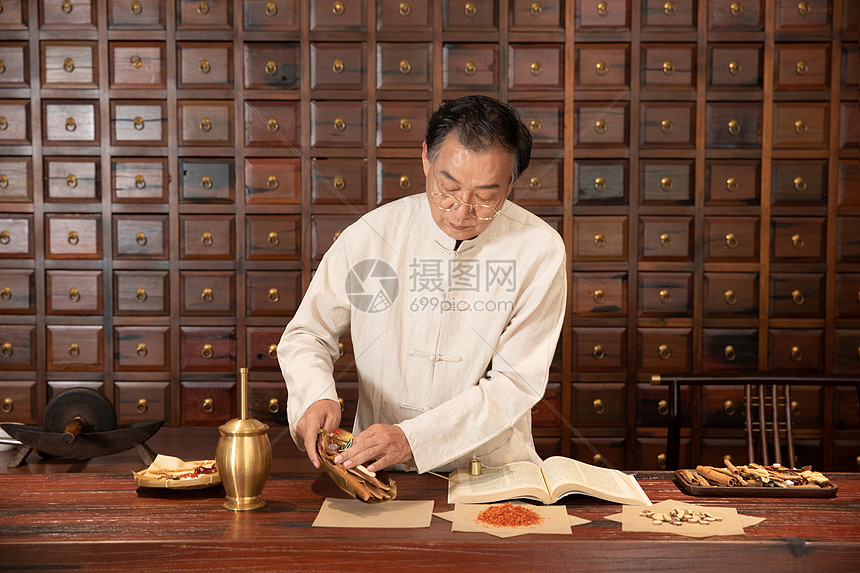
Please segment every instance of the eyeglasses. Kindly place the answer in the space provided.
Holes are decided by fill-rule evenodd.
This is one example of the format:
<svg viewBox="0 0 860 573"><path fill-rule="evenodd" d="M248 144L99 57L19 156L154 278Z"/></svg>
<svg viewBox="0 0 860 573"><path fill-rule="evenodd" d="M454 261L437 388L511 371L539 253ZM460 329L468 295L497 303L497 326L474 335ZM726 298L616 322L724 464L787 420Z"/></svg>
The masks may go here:
<svg viewBox="0 0 860 573"><path fill-rule="evenodd" d="M460 208L461 205L466 205L469 209L470 214L475 218L482 221L491 221L501 212L497 209L489 205L479 204L471 204L461 201L452 195L444 192L435 192L431 194L434 203L440 210L447 211L454 211Z"/></svg>

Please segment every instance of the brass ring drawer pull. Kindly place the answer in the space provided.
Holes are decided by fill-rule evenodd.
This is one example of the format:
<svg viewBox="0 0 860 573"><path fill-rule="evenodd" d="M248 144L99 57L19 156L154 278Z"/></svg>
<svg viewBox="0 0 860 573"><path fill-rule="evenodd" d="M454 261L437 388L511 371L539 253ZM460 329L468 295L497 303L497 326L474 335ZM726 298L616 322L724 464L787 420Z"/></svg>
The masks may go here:
<svg viewBox="0 0 860 573"><path fill-rule="evenodd" d="M4 230L5 231L0 231L0 244L6 245L10 243L11 241L11 235L8 231Z"/></svg>
<svg viewBox="0 0 860 573"><path fill-rule="evenodd" d="M207 74L211 71L211 65L209 61L205 59L200 62L199 67L200 72Z"/></svg>
<svg viewBox="0 0 860 573"><path fill-rule="evenodd" d="M671 16L675 13L676 9L674 2L670 1L669 1L664 4L664 14L667 16Z"/></svg>
<svg viewBox="0 0 860 573"><path fill-rule="evenodd" d="M730 11L731 15L737 17L742 14L744 10L742 4L738 2L733 2L730 6Z"/></svg>
<svg viewBox="0 0 860 573"><path fill-rule="evenodd" d="M595 68L597 75L601 76L605 76L608 72L608 67L606 63L601 61L596 63Z"/></svg>
<svg viewBox="0 0 860 573"><path fill-rule="evenodd" d="M807 123L803 120L797 120L794 124L794 131L799 135L807 133L809 129Z"/></svg>
<svg viewBox="0 0 860 573"><path fill-rule="evenodd" d="M600 234L596 234L593 239L593 243L596 248L605 248L607 244L607 241L604 235Z"/></svg>
<svg viewBox="0 0 860 573"><path fill-rule="evenodd" d="M77 126L76 125L75 119L71 117L70 117L66 119L65 126L66 131L73 132L75 131Z"/></svg>
<svg viewBox="0 0 860 573"><path fill-rule="evenodd" d="M332 6L332 13L338 16L342 15L345 11L345 6L340 0L336 0Z"/></svg>
<svg viewBox="0 0 860 573"><path fill-rule="evenodd" d="M197 13L203 15L204 15L208 14L210 10L209 5L207 0L201 0L198 5L197 8Z"/></svg>
<svg viewBox="0 0 860 573"><path fill-rule="evenodd" d="M538 177L531 177L530 180L529 184L529 188L536 190L537 190L541 189L541 185L540 178Z"/></svg>
<svg viewBox="0 0 860 573"><path fill-rule="evenodd" d="M533 2L530 8L530 15L533 17L537 17L541 15L543 9L542 8L541 4L537 2Z"/></svg>
<svg viewBox="0 0 860 573"><path fill-rule="evenodd" d="M268 405L268 411L272 414L277 414L280 410L280 406L278 398L270 398Z"/></svg>
<svg viewBox="0 0 860 573"><path fill-rule="evenodd" d="M332 70L335 74L339 74L345 71L345 66L342 60L338 59L335 59L332 65Z"/></svg>
<svg viewBox="0 0 860 573"><path fill-rule="evenodd" d="M280 241L279 237L277 232L273 231L269 233L267 237L267 241L268 245L273 246L273 247L278 245Z"/></svg>
<svg viewBox="0 0 860 573"><path fill-rule="evenodd" d="M214 299L214 294L212 288L204 288L201 294L201 299L207 303L211 303Z"/></svg>
<svg viewBox="0 0 860 573"><path fill-rule="evenodd" d="M137 301L142 303L146 301L148 297L147 296L146 290L143 288L137 288L135 297Z"/></svg>
<svg viewBox="0 0 860 573"><path fill-rule="evenodd" d="M667 416L669 412L668 402L665 400L660 400L658 403L657 410L658 414L662 416Z"/></svg>
<svg viewBox="0 0 860 573"><path fill-rule="evenodd" d="M802 76L807 74L809 70L809 66L807 62L801 60L797 62L795 68L796 74Z"/></svg>
<svg viewBox="0 0 860 573"><path fill-rule="evenodd" d="M407 118L402 118L399 123L399 127L402 132L407 133L412 130L412 126L411 121Z"/></svg>
<svg viewBox="0 0 860 573"><path fill-rule="evenodd" d="M530 66L530 73L534 76L538 76L542 74L542 65L538 62L533 62Z"/></svg>
<svg viewBox="0 0 860 573"><path fill-rule="evenodd" d="M793 181L794 187L796 191L801 192L805 191L809 187L805 180L801 177L796 177Z"/></svg>
<svg viewBox="0 0 860 573"><path fill-rule="evenodd" d="M277 288L270 288L268 292L267 298L269 302L274 303L275 303L279 302L280 298L279 293Z"/></svg>
<svg viewBox="0 0 860 573"><path fill-rule="evenodd" d="M140 357L142 358L148 355L148 350L145 343L139 343L136 347L136 354Z"/></svg>
<svg viewBox="0 0 860 573"><path fill-rule="evenodd" d="M12 398L7 397L3 401L2 405L0 405L0 410L6 414L11 413L14 409L14 403Z"/></svg>
<svg viewBox="0 0 860 573"><path fill-rule="evenodd" d="M477 13L477 8L473 2L467 2L464 7L464 12L465 16L470 17L474 17Z"/></svg>
<svg viewBox="0 0 860 573"><path fill-rule="evenodd" d="M670 119L666 119L661 121L661 132L665 134L671 133L674 129L673 123Z"/></svg>
<svg viewBox="0 0 860 573"><path fill-rule="evenodd" d="M672 241L671 235L667 233L664 233L660 235L660 243L663 248L667 248L671 247Z"/></svg>
<svg viewBox="0 0 860 573"><path fill-rule="evenodd" d="M736 413L736 409L733 402L730 400L726 400L723 405L723 412L728 416L732 416Z"/></svg>
<svg viewBox="0 0 860 573"><path fill-rule="evenodd" d="M726 181L726 187L727 191L731 192L735 192L739 188L739 184L735 178L728 178Z"/></svg>
<svg viewBox="0 0 860 573"><path fill-rule="evenodd" d="M12 292L10 287L7 286L0 289L0 300L4 300L9 301L12 297Z"/></svg>
<svg viewBox="0 0 860 573"><path fill-rule="evenodd" d="M146 186L146 181L143 175L137 175L135 178L135 182L134 184L137 189L144 189Z"/></svg>
<svg viewBox="0 0 860 573"><path fill-rule="evenodd" d="M662 68L663 73L668 76L673 74L675 70L675 67L672 61L667 61L663 63Z"/></svg>
<svg viewBox="0 0 860 573"><path fill-rule="evenodd" d="M278 70L277 62L269 60L265 67L265 71L266 75L272 76L276 74Z"/></svg>
<svg viewBox="0 0 860 573"><path fill-rule="evenodd" d="M138 0L133 0L130 5L130 10L131 14L136 15L140 15L142 12L142 5L140 1Z"/></svg>
<svg viewBox="0 0 860 573"><path fill-rule="evenodd" d="M270 346L269 344L267 355L269 359L277 359L277 345L273 344L271 344Z"/></svg>
<svg viewBox="0 0 860 573"><path fill-rule="evenodd" d="M656 458L656 465L659 470L665 470L667 466L667 458L665 453L659 453Z"/></svg>
<svg viewBox="0 0 860 573"><path fill-rule="evenodd" d="M399 3L399 14L404 17L408 17L411 13L411 5L407 2L403 1Z"/></svg>
<svg viewBox="0 0 860 573"><path fill-rule="evenodd" d="M61 9L64 14L70 14L73 10L73 5L71 1L69 0L64 0L61 4Z"/></svg>
<svg viewBox="0 0 860 573"><path fill-rule="evenodd" d="M11 357L13 354L13 347L11 343L3 343L0 347L0 356L7 358Z"/></svg>
<svg viewBox="0 0 860 573"><path fill-rule="evenodd" d="M808 2L804 0L804 1L799 2L797 6L798 14L803 17L807 16L811 11L811 7Z"/></svg>
<svg viewBox="0 0 860 573"><path fill-rule="evenodd" d="M600 398L596 398L598 399L593 400L593 409L596 415L601 415L605 413L606 409L604 402Z"/></svg>
<svg viewBox="0 0 860 573"><path fill-rule="evenodd" d="M344 344L341 342L338 343L339 357L340 357L344 356L345 352Z"/></svg>
<svg viewBox="0 0 860 573"><path fill-rule="evenodd" d="M77 245L79 242L79 238L78 234L74 231L70 231L68 234L67 240L70 245Z"/></svg>
<svg viewBox="0 0 860 573"><path fill-rule="evenodd" d="M4 131L8 129L8 122L5 116L0 116L0 131Z"/></svg>
<svg viewBox="0 0 860 573"><path fill-rule="evenodd" d="M76 343L72 343L69 345L68 352L72 357L78 357L80 354L80 349L78 344Z"/></svg>
<svg viewBox="0 0 860 573"><path fill-rule="evenodd" d="M341 118L336 118L333 123L333 127L335 131L339 132L343 132L346 128L346 124L345 121Z"/></svg>
<svg viewBox="0 0 860 573"><path fill-rule="evenodd" d="M410 179L408 175L402 175L399 180L399 185L401 189L405 191L411 189L412 184Z"/></svg>
<svg viewBox="0 0 860 573"><path fill-rule="evenodd" d="M730 75L735 76L742 72L742 66L740 62L736 61L731 61L728 65Z"/></svg>
<svg viewBox="0 0 860 573"><path fill-rule="evenodd" d="M342 398L338 398L338 402L340 409L341 413L345 412L345 403L343 399Z"/></svg>
<svg viewBox="0 0 860 573"><path fill-rule="evenodd" d="M602 177L595 178L593 188L598 192L602 192L606 190L607 186L605 179Z"/></svg>
<svg viewBox="0 0 860 573"><path fill-rule="evenodd" d="M63 68L65 72L70 73L74 71L75 67L74 60L71 58L64 58Z"/></svg>
<svg viewBox="0 0 860 573"><path fill-rule="evenodd" d="M71 189L73 189L77 187L77 179L75 175L73 174L69 174L66 179L66 186Z"/></svg>
<svg viewBox="0 0 860 573"><path fill-rule="evenodd" d="M727 361L731 362L736 359L736 353L735 348L731 345L725 346L723 351L724 357Z"/></svg>
<svg viewBox="0 0 860 573"><path fill-rule="evenodd" d="M602 345L594 345L592 353L593 358L597 360L601 360L605 358L606 354L604 349Z"/></svg>
<svg viewBox="0 0 860 573"><path fill-rule="evenodd" d="M604 459L601 454L594 454L593 457L593 461L594 465L605 465Z"/></svg>
<svg viewBox="0 0 860 573"><path fill-rule="evenodd" d="M407 60L402 60L399 65L399 69L400 73L404 75L409 75L407 74L411 73L412 69L411 63Z"/></svg>
<svg viewBox="0 0 860 573"><path fill-rule="evenodd" d="M212 413L214 410L214 402L211 398L207 398L203 400L201 407L204 413Z"/></svg>
<svg viewBox="0 0 860 573"><path fill-rule="evenodd" d="M802 361L803 357L801 349L797 346L793 346L790 350L790 357L793 362L798 362Z"/></svg>
<svg viewBox="0 0 860 573"><path fill-rule="evenodd" d="M794 234L791 239L792 242L792 246L797 249L803 248L805 245L805 241L802 237L802 236L798 234Z"/></svg>
<svg viewBox="0 0 860 573"><path fill-rule="evenodd" d="M135 55L130 58L130 62L133 68L139 69L142 65L142 59L139 55Z"/></svg>
<svg viewBox="0 0 860 573"><path fill-rule="evenodd" d="M600 135L605 134L607 131L608 127L605 121L603 120L599 120L595 122L595 132Z"/></svg>
<svg viewBox="0 0 860 573"><path fill-rule="evenodd" d="M800 409L799 402L792 400L789 405L791 415L794 416L798 416L800 413Z"/></svg>
<svg viewBox="0 0 860 573"><path fill-rule="evenodd" d="M203 118L200 123L199 125L199 129L204 132L209 132L212 128L212 123L210 119L208 118Z"/></svg>
<svg viewBox="0 0 860 573"><path fill-rule="evenodd" d="M343 231L336 231L333 235L332 241L334 241L338 239L342 232Z"/></svg>
<svg viewBox="0 0 860 573"><path fill-rule="evenodd" d="M214 242L213 235L209 232L204 232L202 236L200 241L203 246L206 247L211 247Z"/></svg>
<svg viewBox="0 0 860 573"><path fill-rule="evenodd" d="M741 127L738 121L734 120L730 120L727 125L728 132L732 135L737 135L741 132Z"/></svg>
<svg viewBox="0 0 860 573"><path fill-rule="evenodd" d="M274 16L278 13L278 9L276 4L274 3L276 2L269 1L271 2L267 2L265 12L267 16Z"/></svg>
<svg viewBox="0 0 860 573"><path fill-rule="evenodd" d="M279 182L277 177L273 175L272 175L267 178L267 187L272 190L277 189L279 186Z"/></svg>
<svg viewBox="0 0 860 573"><path fill-rule="evenodd" d="M202 177L201 180L200 184L201 188L206 189L204 190L209 190L213 187L213 183L211 177L207 175Z"/></svg>
<svg viewBox="0 0 860 573"><path fill-rule="evenodd" d="M537 119L534 119L530 121L529 125L529 129L533 134L537 134L541 132L542 128L542 126L541 122Z"/></svg>
<svg viewBox="0 0 860 573"><path fill-rule="evenodd" d="M659 291L659 295L661 303L664 304L669 304L673 301L672 300L671 294L669 290L664 289Z"/></svg>
<svg viewBox="0 0 860 573"><path fill-rule="evenodd" d="M342 176L339 175L334 177L333 181L333 185L336 190L340 191L344 189L346 185L345 180Z"/></svg>
<svg viewBox="0 0 860 573"><path fill-rule="evenodd" d="M7 189L9 185L8 175L4 174L0 174L0 189Z"/></svg>
<svg viewBox="0 0 860 573"><path fill-rule="evenodd" d="M603 290L599 289L596 289L593 294L593 298L594 302L599 304L604 302L605 300L605 294Z"/></svg>
<svg viewBox="0 0 860 573"><path fill-rule="evenodd" d="M75 302L75 303L80 301L81 297L79 289L75 288L70 288L69 291L69 297L70 301Z"/></svg>
<svg viewBox="0 0 860 573"><path fill-rule="evenodd" d="M737 248L739 245L739 239L732 233L728 233L725 237L726 244L728 248L733 249Z"/></svg>
<svg viewBox="0 0 860 573"><path fill-rule="evenodd" d="M272 118L267 121L267 129L271 132L275 133L279 131L279 123L276 119Z"/></svg>
<svg viewBox="0 0 860 573"><path fill-rule="evenodd" d="M792 291L792 301L794 304L799 306L804 304L805 298L801 290L796 289Z"/></svg>
<svg viewBox="0 0 860 573"><path fill-rule="evenodd" d="M674 186L671 177L663 177L661 180L661 189L665 192L671 192Z"/></svg>
<svg viewBox="0 0 860 573"><path fill-rule="evenodd" d="M148 240L144 232L138 232L135 237L135 240L136 244L142 247L146 245L148 241Z"/></svg>
<svg viewBox="0 0 860 573"><path fill-rule="evenodd" d="M663 344L658 347L658 355L660 359L666 360L671 357L671 351L668 345Z"/></svg>
<svg viewBox="0 0 860 573"><path fill-rule="evenodd" d="M599 16L604 17L608 15L609 9L607 2L603 1L602 1L597 4L597 12Z"/></svg>
<svg viewBox="0 0 860 573"><path fill-rule="evenodd" d="M470 76L474 75L477 71L477 67L474 62L467 62L465 65L464 69L464 73L468 76Z"/></svg>
<svg viewBox="0 0 860 573"><path fill-rule="evenodd" d="M148 403L146 399L142 398L138 400L135 410L140 414L145 414L148 410Z"/></svg>
<svg viewBox="0 0 860 573"><path fill-rule="evenodd" d="M735 305L738 300L737 295L731 290L726 290L724 293L724 299L727 305Z"/></svg>
<svg viewBox="0 0 860 573"><path fill-rule="evenodd" d="M202 347L201 354L202 358L206 359L210 359L214 356L214 352L212 344L204 344L203 349Z"/></svg>

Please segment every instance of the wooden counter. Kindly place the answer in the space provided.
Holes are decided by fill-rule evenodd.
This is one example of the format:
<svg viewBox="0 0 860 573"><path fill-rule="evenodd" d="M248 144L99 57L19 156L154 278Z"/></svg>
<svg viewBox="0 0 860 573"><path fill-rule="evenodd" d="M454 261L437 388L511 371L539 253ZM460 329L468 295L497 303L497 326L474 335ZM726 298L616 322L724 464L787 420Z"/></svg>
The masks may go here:
<svg viewBox="0 0 860 573"><path fill-rule="evenodd" d="M669 472L641 472L636 474L651 501L676 499L707 506L733 506L742 514L767 517L760 525L746 529L746 536L694 539L668 534L622 533L621 525L602 518L620 511L620 506L580 496L566 498L569 513L593 522L572 528L572 535L527 535L503 540L480 533L451 533L451 524L434 516L430 528L393 530L314 528L310 527L325 497L344 497L327 476L313 471L271 474L263 493L268 505L257 511L236 513L221 509L224 493L220 486L197 491L137 490L131 474L34 474L0 475L0 571L60 569L162 571L206 570L211 571L405 571L465 566L464 573L497 567L499 571L608 570L671 570L704 566L704 570L749 571L752 566L768 565L769 571L799 570L837 572L860 568L860 474L831 474L839 489L837 497L826 499L693 498L682 494L671 481ZM452 509L446 500L446 481L430 476L395 474L400 499L433 499L436 512Z"/></svg>

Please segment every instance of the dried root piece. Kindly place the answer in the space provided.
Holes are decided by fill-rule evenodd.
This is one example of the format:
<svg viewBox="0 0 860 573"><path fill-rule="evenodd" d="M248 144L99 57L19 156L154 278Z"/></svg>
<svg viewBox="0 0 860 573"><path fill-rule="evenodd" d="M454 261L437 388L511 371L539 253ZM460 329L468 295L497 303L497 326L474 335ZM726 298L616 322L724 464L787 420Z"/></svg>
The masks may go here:
<svg viewBox="0 0 860 573"><path fill-rule="evenodd" d="M340 429L333 433L329 433L321 429L318 436L317 447L323 469L341 489L355 498L367 503L379 503L396 498L396 483L383 472L371 472L361 465L348 470L341 465L334 462L335 457L350 445L354 436L348 431Z"/></svg>

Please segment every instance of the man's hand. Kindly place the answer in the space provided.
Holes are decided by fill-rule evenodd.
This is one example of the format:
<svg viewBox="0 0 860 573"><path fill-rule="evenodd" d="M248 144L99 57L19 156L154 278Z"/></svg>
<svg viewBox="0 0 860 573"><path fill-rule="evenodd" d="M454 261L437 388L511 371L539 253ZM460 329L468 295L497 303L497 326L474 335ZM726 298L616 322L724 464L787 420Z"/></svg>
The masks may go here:
<svg viewBox="0 0 860 573"><path fill-rule="evenodd" d="M361 464L366 466L369 471L378 471L392 465L410 460L412 456L411 447L404 433L398 426L379 424L374 424L354 438L351 446L339 454L335 459L335 463L342 463L347 470ZM369 461L374 461L369 465L365 465Z"/></svg>
<svg viewBox="0 0 860 573"><path fill-rule="evenodd" d="M324 429L330 433L337 429L341 420L341 413L339 403L329 399L322 399L312 404L305 412L296 424L296 433L303 441L308 457L316 469L320 468L320 462L316 447L319 429Z"/></svg>

